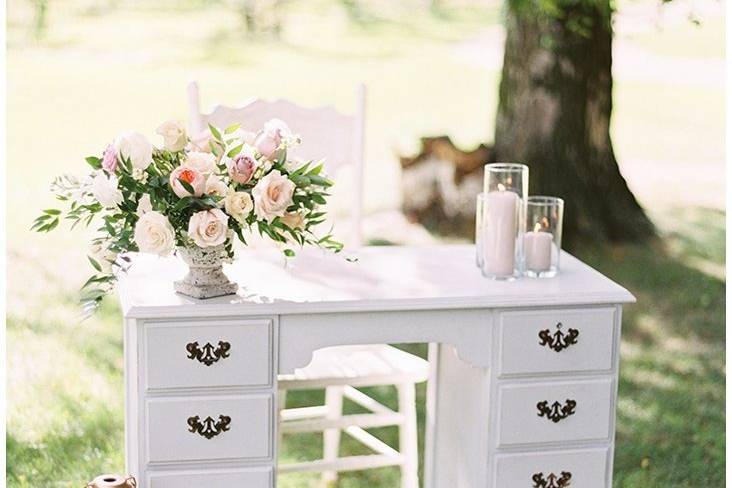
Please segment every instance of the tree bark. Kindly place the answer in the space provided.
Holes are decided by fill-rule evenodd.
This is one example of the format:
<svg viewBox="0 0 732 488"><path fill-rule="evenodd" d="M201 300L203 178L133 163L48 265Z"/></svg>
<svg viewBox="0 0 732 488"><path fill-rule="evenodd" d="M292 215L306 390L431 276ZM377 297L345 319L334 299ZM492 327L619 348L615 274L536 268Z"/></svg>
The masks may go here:
<svg viewBox="0 0 732 488"><path fill-rule="evenodd" d="M574 2L570 5L560 5L557 16L539 15L510 5L507 15L507 34L495 134L495 158L499 161L523 162L530 166L530 192L535 195L552 195L565 198L564 242L571 248L581 241L637 241L654 235L654 227L629 189L619 170L614 154L609 130L612 107L612 33L609 2Z"/></svg>

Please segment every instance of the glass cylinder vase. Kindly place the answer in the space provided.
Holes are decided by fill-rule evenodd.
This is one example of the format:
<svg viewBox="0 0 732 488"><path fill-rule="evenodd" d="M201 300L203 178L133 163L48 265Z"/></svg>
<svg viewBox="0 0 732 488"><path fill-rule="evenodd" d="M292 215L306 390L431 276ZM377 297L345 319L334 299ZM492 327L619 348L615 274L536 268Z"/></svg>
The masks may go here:
<svg viewBox="0 0 732 488"><path fill-rule="evenodd" d="M525 233L523 237L523 266L525 275L530 277L547 278L555 276L559 272L560 262L564 203L561 198L546 196L532 196L527 199L527 213Z"/></svg>
<svg viewBox="0 0 732 488"><path fill-rule="evenodd" d="M521 275L521 252L522 242L520 238L525 226L526 200L528 193L528 166L521 164L505 163L485 165L484 184L483 221L481 238L482 246L482 272L485 277L498 280L512 279Z"/></svg>
<svg viewBox="0 0 732 488"><path fill-rule="evenodd" d="M476 260L476 264L478 268L482 269L483 263L483 250L482 246L483 224L483 220L484 196L485 194L481 192L476 196L476 217L475 238Z"/></svg>

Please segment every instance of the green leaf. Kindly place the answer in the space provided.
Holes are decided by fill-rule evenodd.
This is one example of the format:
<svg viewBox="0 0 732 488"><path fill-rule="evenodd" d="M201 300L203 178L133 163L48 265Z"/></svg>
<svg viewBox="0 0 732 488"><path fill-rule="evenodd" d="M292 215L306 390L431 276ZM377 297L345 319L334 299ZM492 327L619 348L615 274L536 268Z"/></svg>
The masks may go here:
<svg viewBox="0 0 732 488"><path fill-rule="evenodd" d="M94 259L90 256L87 256L88 260L97 271L100 272L102 271L102 268L100 264Z"/></svg>
<svg viewBox="0 0 732 488"><path fill-rule="evenodd" d="M311 184L318 186L327 187L329 187L333 185L332 181L328 179L321 176L315 175L310 175L310 173L308 177L309 177Z"/></svg>
<svg viewBox="0 0 732 488"><path fill-rule="evenodd" d="M194 195L195 191L191 184L180 178L178 178L178 180L184 188L189 194Z"/></svg>
<svg viewBox="0 0 732 488"><path fill-rule="evenodd" d="M86 162L93 168L96 169L101 169L102 167L102 159L99 158L94 156L90 156L85 158Z"/></svg>
<svg viewBox="0 0 732 488"><path fill-rule="evenodd" d="M222 141L222 137L220 132L216 127L209 123L208 126L214 138L219 141Z"/></svg>
<svg viewBox="0 0 732 488"><path fill-rule="evenodd" d="M226 134L230 134L236 131L241 125L240 123L236 123L227 127L224 132Z"/></svg>
<svg viewBox="0 0 732 488"><path fill-rule="evenodd" d="M283 252L285 256L289 257L293 257L295 256L295 252L293 250L289 249L284 249Z"/></svg>
<svg viewBox="0 0 732 488"><path fill-rule="evenodd" d="M307 176L318 175L322 171L323 167L323 163L322 162L319 164L307 173L309 175Z"/></svg>
<svg viewBox="0 0 732 488"><path fill-rule="evenodd" d="M235 156L240 153L243 147L243 144L237 146L229 151L227 154L227 156L231 158Z"/></svg>
<svg viewBox="0 0 732 488"><path fill-rule="evenodd" d="M50 215L60 215L61 211L57 209L46 209L42 211L45 212L43 213Z"/></svg>

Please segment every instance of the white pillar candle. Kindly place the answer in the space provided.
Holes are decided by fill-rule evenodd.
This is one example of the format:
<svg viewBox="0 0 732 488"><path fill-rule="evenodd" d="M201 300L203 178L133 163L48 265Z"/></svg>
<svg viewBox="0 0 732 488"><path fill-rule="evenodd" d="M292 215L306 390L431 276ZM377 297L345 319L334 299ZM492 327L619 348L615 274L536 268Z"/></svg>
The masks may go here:
<svg viewBox="0 0 732 488"><path fill-rule="evenodd" d="M485 203L484 212L485 226L483 230L484 268L485 273L498 276L509 276L514 274L516 236L517 232L517 213L519 201L518 195L511 191L507 191L499 184L499 190L487 193Z"/></svg>
<svg viewBox="0 0 732 488"><path fill-rule="evenodd" d="M551 267L551 258L553 238L553 234L536 230L525 233L523 242L524 246L525 263L526 269L536 272L548 271Z"/></svg>

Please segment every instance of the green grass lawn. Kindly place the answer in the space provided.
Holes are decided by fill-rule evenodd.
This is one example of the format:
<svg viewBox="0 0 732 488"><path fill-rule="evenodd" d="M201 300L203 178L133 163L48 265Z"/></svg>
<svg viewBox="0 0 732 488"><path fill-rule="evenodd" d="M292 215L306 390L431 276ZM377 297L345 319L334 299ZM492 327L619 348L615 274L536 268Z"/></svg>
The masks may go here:
<svg viewBox="0 0 732 488"><path fill-rule="evenodd" d="M162 119L186 116L185 83L193 77L201 82L204 107L218 101L234 104L251 95L292 98L308 105L331 103L343 110L353 109L353 86L363 80L368 86L366 206L370 211L394 208L399 204L399 169L393 152L413 150L420 135L446 133L466 147L491 138L500 66L500 46L493 46L501 5L463 6L437 16L419 8L420 3L375 2L357 24L348 20L338 1L288 2L282 41L249 39L241 33L240 19L219 3L205 6L203 2L49 1L50 23L46 38L36 42L29 33L30 1L10 0L8 7L8 309L7 313L8 363L7 474L9 487L77 487L101 472L123 471L122 320L114 298L108 299L99 314L79 323L76 291L88 273L83 230L40 237L27 231L36 212L52 203L46 188L53 174L84 171L83 157L98 150L119 131L130 127L150 134ZM677 80L630 77L620 73L616 83L613 134L624 174L659 226L661 237L655 244L581 249L580 256L631 290L639 301L625 310L615 473L616 488L719 487L724 480L724 288L724 213L714 197L700 204L692 194L716 195L723 191L723 142L722 84L676 84ZM719 61L721 52L709 49L721 35L721 22L711 22L700 27L670 26L661 36L684 48L682 57ZM343 475L342 487L397 486L398 471L387 468ZM322 445L316 435L287 436L281 455L288 460L316 458ZM624 42L651 56L674 56L648 32ZM311 486L312 476L283 477L281 487ZM290 406L319 400L320 392L290 394ZM387 388L370 391L388 404L395 404L394 392ZM393 446L396 432L383 428L383 437ZM343 453L355 453L362 449L347 440ZM425 345L410 345L409 350L425 355Z"/></svg>

